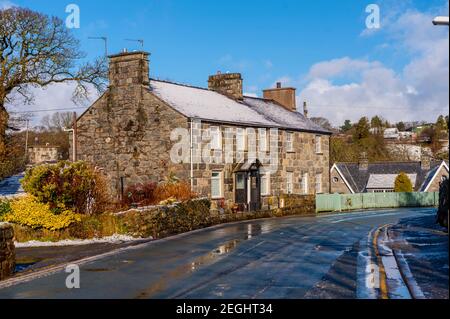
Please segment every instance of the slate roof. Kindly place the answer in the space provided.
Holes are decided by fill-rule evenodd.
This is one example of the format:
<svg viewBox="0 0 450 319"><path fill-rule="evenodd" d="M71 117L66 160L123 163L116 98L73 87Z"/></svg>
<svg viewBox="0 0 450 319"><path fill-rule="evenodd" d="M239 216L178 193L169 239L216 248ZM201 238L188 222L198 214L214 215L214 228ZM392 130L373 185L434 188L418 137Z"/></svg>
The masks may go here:
<svg viewBox="0 0 450 319"><path fill-rule="evenodd" d="M396 177L397 179L398 174L370 174L366 187L368 189L393 189L394 187ZM408 177L411 181L413 185L415 185L417 176L417 174L407 174Z"/></svg>
<svg viewBox="0 0 450 319"><path fill-rule="evenodd" d="M246 97L241 101L234 100L212 90L164 81L151 79L150 82L150 91L173 108L188 118L194 118L206 121L251 126L276 128L285 129L296 131L305 131L331 135L331 132L317 125L299 113L289 111L274 101L260 98Z"/></svg>
<svg viewBox="0 0 450 319"><path fill-rule="evenodd" d="M423 191L426 186L430 181L443 161L432 161L429 170L422 170L420 162L389 162L369 163L368 170L359 170L359 163L336 163L336 165L355 193L359 193L364 192L369 181L370 175L381 175L394 174L398 175L401 171L407 174L416 174L416 179L414 185L414 191Z"/></svg>

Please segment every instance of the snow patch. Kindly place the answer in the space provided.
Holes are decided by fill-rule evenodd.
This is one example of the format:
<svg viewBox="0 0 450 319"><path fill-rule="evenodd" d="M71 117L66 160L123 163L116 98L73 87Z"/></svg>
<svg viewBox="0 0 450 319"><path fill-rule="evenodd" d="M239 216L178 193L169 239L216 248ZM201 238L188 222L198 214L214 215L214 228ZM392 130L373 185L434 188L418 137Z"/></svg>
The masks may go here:
<svg viewBox="0 0 450 319"><path fill-rule="evenodd" d="M107 237L99 238L87 239L65 240L54 242L31 241L19 243L20 242L15 242L15 247L18 248L36 247L71 246L98 244L103 243L118 244L128 242L139 241L144 239L142 238L135 238L131 236L115 234Z"/></svg>

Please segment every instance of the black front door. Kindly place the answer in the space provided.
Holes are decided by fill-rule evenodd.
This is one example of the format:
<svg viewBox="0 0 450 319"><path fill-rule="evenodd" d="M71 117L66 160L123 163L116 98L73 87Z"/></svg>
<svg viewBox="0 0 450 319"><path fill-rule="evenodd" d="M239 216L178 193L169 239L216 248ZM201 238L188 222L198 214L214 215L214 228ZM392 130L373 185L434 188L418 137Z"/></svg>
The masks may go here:
<svg viewBox="0 0 450 319"><path fill-rule="evenodd" d="M247 173L243 172L238 172L240 173L236 173L235 184L235 201L237 204L246 205L247 203Z"/></svg>
<svg viewBox="0 0 450 319"><path fill-rule="evenodd" d="M261 180L260 176L259 169L257 170L253 170L249 172L250 184L250 210L252 211L261 209Z"/></svg>

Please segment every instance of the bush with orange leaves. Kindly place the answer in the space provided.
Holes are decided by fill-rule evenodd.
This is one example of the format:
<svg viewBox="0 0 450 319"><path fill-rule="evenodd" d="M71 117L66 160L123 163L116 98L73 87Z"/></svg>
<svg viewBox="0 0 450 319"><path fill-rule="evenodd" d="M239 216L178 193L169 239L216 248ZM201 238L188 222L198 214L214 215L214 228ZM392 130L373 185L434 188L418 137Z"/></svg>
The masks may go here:
<svg viewBox="0 0 450 319"><path fill-rule="evenodd" d="M180 181L173 183L167 183L159 185L155 190L155 202L158 203L169 200L174 202L176 201L181 202L189 200L198 197L197 193L192 192L190 184Z"/></svg>

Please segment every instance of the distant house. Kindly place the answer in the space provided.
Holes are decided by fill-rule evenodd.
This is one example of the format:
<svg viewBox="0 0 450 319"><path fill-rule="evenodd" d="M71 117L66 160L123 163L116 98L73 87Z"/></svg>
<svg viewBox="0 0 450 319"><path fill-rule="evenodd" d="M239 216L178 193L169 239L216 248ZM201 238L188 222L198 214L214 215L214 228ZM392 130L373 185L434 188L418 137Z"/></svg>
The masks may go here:
<svg viewBox="0 0 450 319"><path fill-rule="evenodd" d="M400 138L399 130L396 128L386 128L383 133L384 139L397 140Z"/></svg>
<svg viewBox="0 0 450 319"><path fill-rule="evenodd" d="M399 138L402 139L413 139L415 137L415 133L408 131L399 131L398 134L399 134Z"/></svg>
<svg viewBox="0 0 450 319"><path fill-rule="evenodd" d="M330 172L331 184L331 193L354 193L377 192L393 192L395 179L401 171L406 173L410 179L416 192L437 192L439 189L439 184L442 179L449 176L449 169L448 162L442 161L431 161L425 159L420 162L388 162L370 163L366 160L362 160L358 163L335 163L332 167Z"/></svg>
<svg viewBox="0 0 450 319"><path fill-rule="evenodd" d="M34 146L28 148L28 163L32 165L37 165L47 163L54 163L61 159L60 148L47 144L44 146Z"/></svg>

